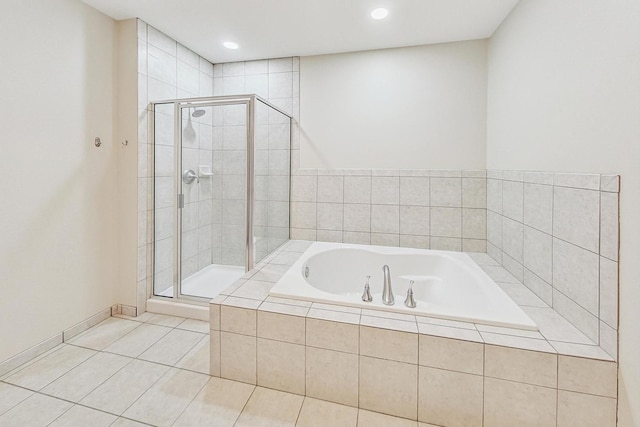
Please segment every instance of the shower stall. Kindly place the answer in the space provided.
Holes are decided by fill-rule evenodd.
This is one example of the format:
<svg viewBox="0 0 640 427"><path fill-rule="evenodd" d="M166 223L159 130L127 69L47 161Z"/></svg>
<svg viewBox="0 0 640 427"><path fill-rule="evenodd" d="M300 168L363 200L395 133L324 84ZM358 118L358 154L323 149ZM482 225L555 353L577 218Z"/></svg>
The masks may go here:
<svg viewBox="0 0 640 427"><path fill-rule="evenodd" d="M289 230L291 117L256 94L168 100L152 103L154 217L153 274L153 296L161 297L200 300L213 298L273 251L289 239Z"/></svg>

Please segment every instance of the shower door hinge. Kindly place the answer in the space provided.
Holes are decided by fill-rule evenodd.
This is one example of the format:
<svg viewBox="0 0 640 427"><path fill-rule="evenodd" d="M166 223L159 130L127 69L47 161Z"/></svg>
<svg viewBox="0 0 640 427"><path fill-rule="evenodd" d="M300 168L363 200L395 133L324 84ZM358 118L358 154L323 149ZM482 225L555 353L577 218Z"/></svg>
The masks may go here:
<svg viewBox="0 0 640 427"><path fill-rule="evenodd" d="M184 194L178 194L178 207L179 209L183 209L184 207Z"/></svg>

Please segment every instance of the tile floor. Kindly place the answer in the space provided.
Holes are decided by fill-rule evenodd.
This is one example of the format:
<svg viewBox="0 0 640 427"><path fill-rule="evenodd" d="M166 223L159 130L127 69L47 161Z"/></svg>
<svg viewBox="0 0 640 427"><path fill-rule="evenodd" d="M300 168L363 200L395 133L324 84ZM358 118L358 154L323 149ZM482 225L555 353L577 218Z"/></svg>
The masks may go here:
<svg viewBox="0 0 640 427"><path fill-rule="evenodd" d="M209 323L157 314L146 313L137 318L112 317L0 378L0 427L65 426L192 426L283 427L287 426L322 427L426 427L430 425L315 399L209 376Z"/></svg>

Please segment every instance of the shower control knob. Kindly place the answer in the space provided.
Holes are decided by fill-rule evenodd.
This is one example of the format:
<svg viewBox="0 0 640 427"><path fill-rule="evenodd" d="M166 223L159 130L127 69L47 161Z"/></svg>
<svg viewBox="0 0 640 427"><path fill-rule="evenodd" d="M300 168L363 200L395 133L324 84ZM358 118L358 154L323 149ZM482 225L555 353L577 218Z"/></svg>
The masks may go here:
<svg viewBox="0 0 640 427"><path fill-rule="evenodd" d="M182 179L185 184L190 184L196 181L199 183L199 178L195 171L191 169L185 169L182 175Z"/></svg>

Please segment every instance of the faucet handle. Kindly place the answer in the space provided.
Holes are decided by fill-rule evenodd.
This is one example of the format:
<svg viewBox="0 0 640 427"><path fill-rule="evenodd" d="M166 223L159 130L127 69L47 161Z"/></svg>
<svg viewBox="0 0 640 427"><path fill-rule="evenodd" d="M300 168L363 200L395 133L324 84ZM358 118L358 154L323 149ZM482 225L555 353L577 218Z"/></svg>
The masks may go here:
<svg viewBox="0 0 640 427"><path fill-rule="evenodd" d="M416 282L412 280L411 279L409 287L407 291L407 296L404 302L405 306L409 307L410 308L414 308L416 307L416 303L413 294L412 286Z"/></svg>
<svg viewBox="0 0 640 427"><path fill-rule="evenodd" d="M366 302L370 302L372 301L372 297L370 291L370 287L369 283L371 276L369 275L368 274L367 279L364 287L364 291L362 297L361 296L362 301Z"/></svg>

